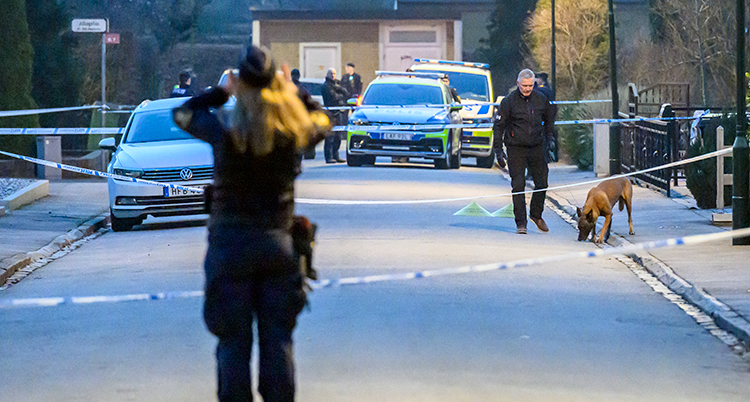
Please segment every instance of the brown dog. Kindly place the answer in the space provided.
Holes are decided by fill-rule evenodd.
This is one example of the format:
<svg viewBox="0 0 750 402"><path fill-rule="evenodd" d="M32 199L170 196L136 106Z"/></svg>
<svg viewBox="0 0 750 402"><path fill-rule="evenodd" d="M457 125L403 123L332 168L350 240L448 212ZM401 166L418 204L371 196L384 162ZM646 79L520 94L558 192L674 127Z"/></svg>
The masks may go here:
<svg viewBox="0 0 750 402"><path fill-rule="evenodd" d="M596 222L599 216L604 216L605 220L597 242L601 243L608 240L610 233L613 207L619 200L619 210L623 211L623 206L627 207L629 227L629 234L634 236L633 224L631 215L632 209L632 186L629 180L625 178L616 178L604 181L589 191L583 210L577 208L579 234L578 241L584 241L591 232L591 240L594 241L596 236L595 230Z"/></svg>

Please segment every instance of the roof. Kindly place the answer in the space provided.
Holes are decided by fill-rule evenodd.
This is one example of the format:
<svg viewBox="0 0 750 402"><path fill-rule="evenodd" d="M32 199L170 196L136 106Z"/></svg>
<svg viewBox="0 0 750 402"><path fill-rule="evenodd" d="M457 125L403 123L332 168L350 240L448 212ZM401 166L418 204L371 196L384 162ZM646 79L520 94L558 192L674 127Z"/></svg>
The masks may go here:
<svg viewBox="0 0 750 402"><path fill-rule="evenodd" d="M349 0L322 0L317 2L301 1L285 1L281 7L252 9L253 19L258 20L392 20L415 19L444 19L460 20L463 13L469 11L485 11L490 12L494 7L494 0L379 0L361 1Z"/></svg>

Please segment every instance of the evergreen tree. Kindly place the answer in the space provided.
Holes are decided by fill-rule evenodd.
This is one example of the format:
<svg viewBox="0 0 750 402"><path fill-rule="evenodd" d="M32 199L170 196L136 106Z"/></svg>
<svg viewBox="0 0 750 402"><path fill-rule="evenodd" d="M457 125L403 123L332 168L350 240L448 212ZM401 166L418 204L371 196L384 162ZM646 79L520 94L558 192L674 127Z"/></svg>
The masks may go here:
<svg viewBox="0 0 750 402"><path fill-rule="evenodd" d="M76 45L76 36L70 31L69 24L70 20L65 12L65 2L61 3L55 0L26 0L27 21L34 53L32 91L33 98L41 108L47 108L73 106L79 106L81 102L80 90L83 78L83 65L74 56ZM41 126L57 127L64 126L66 118L72 117L69 113L40 115Z"/></svg>
<svg viewBox="0 0 750 402"><path fill-rule="evenodd" d="M0 4L0 26L3 30L0 40L0 110L16 110L37 108L31 96L31 89L33 50L29 37L24 0L2 0ZM0 149L28 155L32 154L34 142L33 137L23 136L0 136ZM0 117L0 127L38 127L38 117L34 115L11 117Z"/></svg>
<svg viewBox="0 0 750 402"><path fill-rule="evenodd" d="M523 63L528 51L523 40L524 28L527 21L536 7L537 0L496 0L495 8L490 17L490 22L487 27L489 38L479 40L483 44L478 53L482 61L489 63L493 77L493 84L496 95L506 95L509 88L514 86L518 72L525 67Z"/></svg>

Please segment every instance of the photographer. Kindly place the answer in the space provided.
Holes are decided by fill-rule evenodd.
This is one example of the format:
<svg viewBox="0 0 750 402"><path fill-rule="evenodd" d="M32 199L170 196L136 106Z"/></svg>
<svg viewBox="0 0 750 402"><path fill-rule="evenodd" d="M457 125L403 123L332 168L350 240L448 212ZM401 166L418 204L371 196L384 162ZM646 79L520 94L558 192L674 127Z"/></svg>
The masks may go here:
<svg viewBox="0 0 750 402"><path fill-rule="evenodd" d="M173 111L173 119L180 128L212 145L214 156L214 182L207 192L207 202L210 213L208 228L208 250L205 262L206 273L204 318L208 328L217 337L218 393L219 401L252 401L250 364L254 319L257 323L260 363L258 390L264 401L293 401L295 392L292 335L296 319L306 302L303 274L300 269L301 256L295 249L291 233L294 209L294 181L300 170L300 152L322 139L329 126L328 118L321 110L309 112L298 96L295 86L279 75L269 53L252 45L239 66L239 77L230 74L227 85L193 98ZM236 105L231 113L230 126L225 126L210 110L226 103L231 93L236 97Z"/></svg>

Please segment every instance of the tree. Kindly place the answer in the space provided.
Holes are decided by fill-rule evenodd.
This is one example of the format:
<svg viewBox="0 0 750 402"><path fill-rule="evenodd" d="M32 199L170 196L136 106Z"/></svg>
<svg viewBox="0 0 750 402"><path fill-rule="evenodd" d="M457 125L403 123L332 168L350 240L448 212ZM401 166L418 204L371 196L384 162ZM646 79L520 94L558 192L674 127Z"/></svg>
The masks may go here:
<svg viewBox="0 0 750 402"><path fill-rule="evenodd" d="M64 5L55 0L26 0L26 10L31 42L34 49L32 92L33 97L40 107L45 108L72 106L78 106L81 102L80 89L83 78L83 64L74 56L77 43L75 35L70 32L69 19L65 12ZM58 127L65 126L63 122L70 114L48 114L39 116L43 126Z"/></svg>
<svg viewBox="0 0 750 402"><path fill-rule="evenodd" d="M680 80L689 82L693 88L697 88L698 101L703 105L724 105L734 103L736 39L735 8L735 0L652 0L654 43L643 46L643 53L632 56L641 60L644 54L657 54L661 57L642 60L646 63L645 69L648 75L638 77L650 84L657 82L673 82Z"/></svg>
<svg viewBox="0 0 750 402"><path fill-rule="evenodd" d="M0 37L0 91L0 110L16 110L37 108L31 96L31 89L33 50L29 37L24 0L2 0L0 4L0 25L4 31ZM10 136L0 136L0 149L18 153L31 154L34 142L32 137ZM7 117L0 117L0 127L38 127L38 118L34 115L29 116Z"/></svg>
<svg viewBox="0 0 750 402"><path fill-rule="evenodd" d="M482 46L478 51L478 55L481 60L490 64L493 78L493 85L498 95L506 95L507 89L514 86L518 72L523 68L524 56L527 51L524 41L522 40L525 23L536 6L537 0L496 0L495 8L490 17L490 22L487 27L489 38L480 40Z"/></svg>
<svg viewBox="0 0 750 402"><path fill-rule="evenodd" d="M605 85L608 78L608 54L609 46L607 0L556 0L556 48L557 78L556 89L559 99L571 98L580 99L599 90ZM550 70L551 6L550 0L540 0L532 17L528 20L525 41L531 52L531 56L539 69Z"/></svg>

